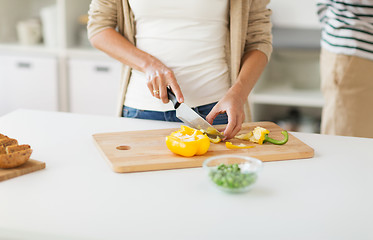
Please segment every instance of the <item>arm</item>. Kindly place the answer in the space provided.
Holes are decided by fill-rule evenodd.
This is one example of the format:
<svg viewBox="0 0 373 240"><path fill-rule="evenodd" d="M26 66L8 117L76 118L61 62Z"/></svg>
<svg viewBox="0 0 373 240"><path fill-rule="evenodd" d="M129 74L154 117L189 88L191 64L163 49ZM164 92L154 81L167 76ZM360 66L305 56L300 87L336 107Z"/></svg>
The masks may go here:
<svg viewBox="0 0 373 240"><path fill-rule="evenodd" d="M226 94L211 111L206 118L208 122L212 123L216 116L222 113L226 112L228 116L228 124L224 132L227 139L233 138L240 130L245 117L244 112L244 105L247 101L247 98L260 76L264 69L267 63L267 56L262 52L258 50L253 50L253 51L246 53L243 59L243 63L239 74L235 83L229 90Z"/></svg>
<svg viewBox="0 0 373 240"><path fill-rule="evenodd" d="M150 91L153 96L162 99L163 103L168 103L167 91L166 87L170 86L173 91L180 102L183 102L183 96L175 78L173 71L167 67L159 60L153 56L139 49L123 36L116 31L115 31L117 11L115 1L111 0L93 0L89 12L89 16L88 31L91 44L96 48L106 53L110 56L131 67L146 74L148 81L147 85ZM159 94L154 93L153 90L159 90Z"/></svg>
<svg viewBox="0 0 373 240"><path fill-rule="evenodd" d="M224 132L227 139L234 137L240 130L245 117L244 114L244 105L247 101L248 96L252 90L264 69L270 57L272 50L272 41L270 15L271 11L265 7L269 1L260 0L254 1L250 11L248 28L244 52L241 63L241 67L235 83L228 91L227 93L210 112L206 118L211 124L216 116L222 113L226 112L228 116L228 124Z"/></svg>
<svg viewBox="0 0 373 240"><path fill-rule="evenodd" d="M317 0L317 12L319 20L322 25L326 22L327 18L326 15L326 11L328 7L331 3L330 0Z"/></svg>

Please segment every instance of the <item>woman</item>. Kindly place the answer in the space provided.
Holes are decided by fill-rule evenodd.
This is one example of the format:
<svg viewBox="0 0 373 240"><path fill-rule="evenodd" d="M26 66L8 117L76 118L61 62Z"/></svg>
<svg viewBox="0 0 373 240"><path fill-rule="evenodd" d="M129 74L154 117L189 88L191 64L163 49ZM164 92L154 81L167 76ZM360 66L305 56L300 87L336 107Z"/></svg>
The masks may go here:
<svg viewBox="0 0 373 240"><path fill-rule="evenodd" d="M122 116L177 121L172 106L167 97L166 88L170 87L180 102L184 102L205 117L208 122L216 124L228 123L224 133L228 140L237 134L244 119L250 120L249 108L247 98L267 63L272 51L270 13L266 6L270 0L177 0L92 0L89 11L88 34L92 45L123 63L124 67L121 90L120 111Z"/></svg>

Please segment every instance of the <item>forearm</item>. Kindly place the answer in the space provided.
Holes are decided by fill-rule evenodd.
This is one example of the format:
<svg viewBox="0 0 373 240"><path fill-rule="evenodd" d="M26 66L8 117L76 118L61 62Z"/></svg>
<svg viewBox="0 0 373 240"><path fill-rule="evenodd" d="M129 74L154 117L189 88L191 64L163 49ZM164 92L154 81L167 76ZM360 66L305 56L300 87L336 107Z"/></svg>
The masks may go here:
<svg viewBox="0 0 373 240"><path fill-rule="evenodd" d="M106 53L124 64L144 73L146 77L149 90L153 96L160 99L165 103L169 102L167 95L167 87L169 86L175 94L179 102L183 102L183 95L174 75L173 71L166 66L159 60L153 56L139 49L112 28L108 28L93 36L90 41L93 46Z"/></svg>
<svg viewBox="0 0 373 240"><path fill-rule="evenodd" d="M139 49L130 42L116 31L112 28L108 28L97 34L90 39L91 44L96 48L102 51L126 65L144 73L146 68L155 58L149 54Z"/></svg>
<svg viewBox="0 0 373 240"><path fill-rule="evenodd" d="M231 89L238 97L241 101L245 102L248 96L254 87L259 78L268 62L267 57L264 53L258 50L255 50L248 52L244 55L240 72L235 83L231 88Z"/></svg>
<svg viewBox="0 0 373 240"><path fill-rule="evenodd" d="M219 101L206 117L206 119L211 125L218 114L226 112L228 116L228 122L227 126L224 131L224 134L228 140L233 137L238 133L241 128L241 125L244 120L245 116L244 111L244 105L246 102L248 96L264 69L267 63L267 55L261 51L257 50L253 50L246 53L243 58L242 62L242 66L236 81L234 85L230 88L226 95Z"/></svg>

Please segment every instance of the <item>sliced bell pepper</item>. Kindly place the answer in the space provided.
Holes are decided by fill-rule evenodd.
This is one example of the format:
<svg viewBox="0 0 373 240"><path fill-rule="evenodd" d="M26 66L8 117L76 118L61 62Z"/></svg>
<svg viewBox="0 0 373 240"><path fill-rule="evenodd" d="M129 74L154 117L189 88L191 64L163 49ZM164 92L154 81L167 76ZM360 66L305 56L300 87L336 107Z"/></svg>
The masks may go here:
<svg viewBox="0 0 373 240"><path fill-rule="evenodd" d="M221 142L221 138L218 136L215 138L209 138L210 142L214 143L218 143Z"/></svg>
<svg viewBox="0 0 373 240"><path fill-rule="evenodd" d="M269 142L273 144L280 145L281 145L285 144L288 140L288 132L284 130L284 131L281 132L284 137L284 139L280 140L276 140L269 137L268 134L265 134L265 140L263 141L268 142Z"/></svg>
<svg viewBox="0 0 373 240"><path fill-rule="evenodd" d="M201 132L202 130L202 132L207 134L214 135L223 134L223 133L218 131L217 129L210 127L209 126L206 130L200 129Z"/></svg>
<svg viewBox="0 0 373 240"><path fill-rule="evenodd" d="M236 145L232 144L232 142L226 142L226 147L229 149L243 149L252 148L255 146L250 146L240 143L242 144Z"/></svg>
<svg viewBox="0 0 373 240"><path fill-rule="evenodd" d="M209 127L206 131L202 129L199 130L204 134L208 136L209 134L212 135L217 135L216 138L213 138L209 137L210 141L210 142L214 143L218 143L222 141L222 139L216 134L224 134L222 133L217 130L213 128Z"/></svg>
<svg viewBox="0 0 373 240"><path fill-rule="evenodd" d="M208 150L210 145L210 139L205 135L201 131L182 125L180 130L176 131L172 133L166 137L166 144L169 150L173 152L182 156L191 157L195 155L201 155L205 154Z"/></svg>
<svg viewBox="0 0 373 240"><path fill-rule="evenodd" d="M249 141L253 134L251 130L250 132L243 134L241 134L234 137L241 140L245 140Z"/></svg>
<svg viewBox="0 0 373 240"><path fill-rule="evenodd" d="M265 135L268 134L269 134L269 130L266 129L258 126L252 131L252 135L249 140L252 142L258 143L259 144L263 144L263 143L265 139Z"/></svg>

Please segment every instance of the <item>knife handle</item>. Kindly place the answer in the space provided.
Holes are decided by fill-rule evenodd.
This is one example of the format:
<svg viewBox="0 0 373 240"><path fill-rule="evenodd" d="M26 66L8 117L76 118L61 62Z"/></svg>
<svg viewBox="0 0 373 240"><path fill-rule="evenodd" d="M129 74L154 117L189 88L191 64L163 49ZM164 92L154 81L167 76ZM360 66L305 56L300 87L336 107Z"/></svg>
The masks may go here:
<svg viewBox="0 0 373 240"><path fill-rule="evenodd" d="M176 96L175 95L169 87L167 87L167 91L168 99L171 100L172 104L173 103L175 109L177 109L180 105L180 104L177 100Z"/></svg>

